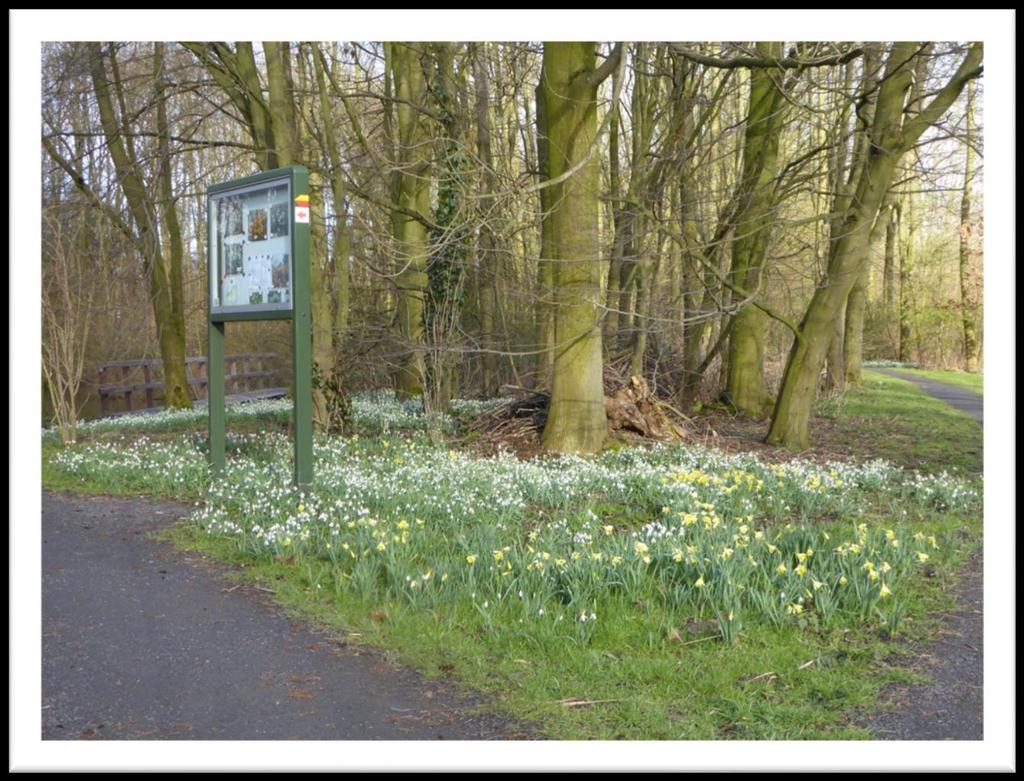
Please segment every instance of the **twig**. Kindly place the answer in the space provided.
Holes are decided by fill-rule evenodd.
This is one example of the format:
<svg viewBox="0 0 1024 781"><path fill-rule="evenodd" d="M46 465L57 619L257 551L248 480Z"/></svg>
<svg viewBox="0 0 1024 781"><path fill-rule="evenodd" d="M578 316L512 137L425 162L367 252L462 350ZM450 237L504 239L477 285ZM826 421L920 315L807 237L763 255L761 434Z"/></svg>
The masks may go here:
<svg viewBox="0 0 1024 781"><path fill-rule="evenodd" d="M672 405L667 402L660 400L656 400L656 402L659 407L663 407L674 413L678 417L687 422L691 422L691 418L686 416L677 409Z"/></svg>
<svg viewBox="0 0 1024 781"><path fill-rule="evenodd" d="M685 642L680 645L685 646L709 640L719 639L719 635L711 635L709 636L690 641Z"/></svg>
<svg viewBox="0 0 1024 781"><path fill-rule="evenodd" d="M534 389L512 384L504 384L500 386L500 390L502 391L506 390L517 391L533 395L538 395L547 397L547 394Z"/></svg>

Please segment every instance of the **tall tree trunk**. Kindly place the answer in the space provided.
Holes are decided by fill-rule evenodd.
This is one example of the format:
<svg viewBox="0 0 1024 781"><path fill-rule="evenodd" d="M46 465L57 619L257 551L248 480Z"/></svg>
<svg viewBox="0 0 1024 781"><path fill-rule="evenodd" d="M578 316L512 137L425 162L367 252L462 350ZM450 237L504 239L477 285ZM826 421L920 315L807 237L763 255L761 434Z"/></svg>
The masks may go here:
<svg viewBox="0 0 1024 781"><path fill-rule="evenodd" d="M625 206L622 201L620 165L619 141L621 129L618 106L614 105L610 108L611 114L609 121L609 174L612 221L612 246L607 278L606 295L606 310L603 325L603 346L609 358L613 357L618 335L620 303L620 286L624 249L624 217Z"/></svg>
<svg viewBox="0 0 1024 781"><path fill-rule="evenodd" d="M134 156L125 140L122 122L128 121L124 116L118 121L111 96L112 83L106 72L100 43L88 43L89 66L103 130L121 187L134 222L137 239L150 288L150 296L164 370L165 406L169 408L191 408L185 364L184 313L176 313L168 272L160 245L157 210L139 170L132 162Z"/></svg>
<svg viewBox="0 0 1024 781"><path fill-rule="evenodd" d="M904 211L907 228L900 256L899 273L900 286L899 309L899 345L898 356L901 363L911 363L912 333L912 319L914 307L913 290L911 279L914 269L915 262L917 222L915 210L915 193L906 193Z"/></svg>
<svg viewBox="0 0 1024 781"><path fill-rule="evenodd" d="M857 111L858 128L851 134L849 128L849 117L847 97L851 92L855 62L847 63L844 74L844 84L841 98L844 102L839 125L836 130L837 140L836 148L829 157L829 190L834 193L828 222L830 260L838 245L836 240L845 225L845 221L857 184L867 162L870 129L873 119L875 103L873 95L881 61L879 45L868 44L865 51L860 91L863 99ZM862 329L864 308L859 303L857 290L860 283L859 277L835 319L826 360L825 390L830 393L840 393L845 390L848 379L848 368L851 362L860 363L860 354L850 355L848 349L861 350L860 334L850 334L848 329ZM848 168L845 160L849 154L850 160Z"/></svg>
<svg viewBox="0 0 1024 781"><path fill-rule="evenodd" d="M751 73L750 97L744 142L741 187L743 203L735 219L736 226L730 280L735 287L757 297L761 275L767 254L776 201L773 184L778 168L778 149L784 115L783 93L777 82L779 76L763 68L754 68ZM764 377L764 342L769 322L766 315L747 301L733 318L729 346L726 388L733 406L750 417L763 417L770 411L772 402ZM757 43L758 56L776 58L782 57L782 43Z"/></svg>
<svg viewBox="0 0 1024 781"><path fill-rule="evenodd" d="M832 325L832 330L826 357L824 388L825 393L831 395L842 393L846 386L845 366L846 322L847 324L846 307L849 302L845 302L841 310Z"/></svg>
<svg viewBox="0 0 1024 781"><path fill-rule="evenodd" d="M479 267L479 278L478 282L482 345L485 351L482 360L482 391L487 398L498 394L498 374L494 318L496 282L497 246L493 222L497 216L493 214L495 182L491 144L492 131L486 60L487 43L474 45L473 64L477 134L476 140L477 154L482 166L480 209L483 218L480 223L478 251Z"/></svg>
<svg viewBox="0 0 1024 781"><path fill-rule="evenodd" d="M699 227L699 188L695 164L694 141L684 147L687 157L682 163L679 184L678 228L683 242L680 275L682 316L683 376L676 394L684 407L694 402L697 396L702 376L700 369L703 358L701 348L710 319L704 311L707 288L704 283L704 278L713 279L709 268L701 265L701 239ZM693 110L686 106L683 110L683 136L689 141L694 132ZM689 67L681 60L675 65L681 72L676 74L679 81L686 80Z"/></svg>
<svg viewBox="0 0 1024 781"><path fill-rule="evenodd" d="M961 201L960 224L959 261L960 302L964 349L963 357L965 369L970 372L978 371L978 342L976 316L975 285L972 281L971 257L972 225L971 219L972 181L974 174L974 162L973 133L975 89L972 83L967 90L966 133L966 159L963 191Z"/></svg>
<svg viewBox="0 0 1024 781"><path fill-rule="evenodd" d="M654 318L654 291L657 286L662 254L664 247L664 233L657 236L657 245L653 259L644 262L640 267L638 302L637 306L638 320L631 349L630 366L630 376L644 376L645 358L651 322Z"/></svg>
<svg viewBox="0 0 1024 781"><path fill-rule="evenodd" d="M391 59L388 65L397 104L398 155L392 181L392 200L396 206L391 213L392 235L395 241L399 271L396 278L398 301L398 334L402 342L402 352L394 376L396 394L401 400L422 395L425 384L423 312L427 287L427 266L429 254L428 228L417 216L430 214L430 197L428 135L424 117L420 110L426 103L425 55L415 44L393 43L389 47Z"/></svg>
<svg viewBox="0 0 1024 781"><path fill-rule="evenodd" d="M863 350L864 317L866 312L869 264L865 263L850 292L846 305L844 316L845 323L843 349L843 361L841 365L845 367L845 379L848 384L860 384L862 380Z"/></svg>
<svg viewBox="0 0 1024 781"><path fill-rule="evenodd" d="M181 231L173 191L169 136L170 132L167 116L166 99L167 82L164 65L164 44L158 41L154 45L154 80L157 91L158 170L160 209L167 239L168 263L168 275L167 284L170 301L170 308L167 321L161 327L167 331L166 339L173 366L171 372L164 370L165 395L165 407L192 407L185 367L186 345L185 303L183 277L183 261L184 255ZM161 345L165 341L161 334Z"/></svg>
<svg viewBox="0 0 1024 781"><path fill-rule="evenodd" d="M428 264L428 286L424 322L427 334L427 391L424 397L425 409L429 412L447 413L459 383L459 364L452 346L459 333L465 272L470 242L466 203L467 184L462 145L468 142L457 104L469 102L460 85L464 85L465 68L461 70L462 79L456 79L454 44L436 43L430 46L435 66L428 89L433 99L432 106L440 122L440 154L436 204L433 215L434 228L430 232L431 252Z"/></svg>
<svg viewBox="0 0 1024 781"><path fill-rule="evenodd" d="M866 297L869 284L871 267L870 259L867 259L849 294L845 314L844 353L843 359L845 367L844 380L853 383L860 383L862 379L864 317L866 309ZM918 56L915 66L915 76L910 90L907 113L920 113L919 103L923 94L928 71L928 57ZM875 220L869 239L869 254L880 239L888 224L884 216L888 213L896 196L889 191ZM863 167L867 152L862 142L857 149L858 167ZM872 58L870 54L866 64L867 69ZM863 133L859 141L864 142ZM923 51L930 51L930 46Z"/></svg>
<svg viewBox="0 0 1024 781"><path fill-rule="evenodd" d="M263 42L267 70L268 94L268 122L273 131L277 165L286 166L314 160L308 122L298 125L297 116L309 114L313 106L305 107L301 102L314 93L312 79L301 66L299 72L300 90L295 87L290 46L287 42ZM322 165L310 165L310 294L312 337L312 359L321 377L330 380L334 374L336 357L334 346L330 264L324 195L326 184ZM320 383L314 383L312 398L313 423L319 431L331 430L329 391ZM306 62L304 58L300 58L300 66Z"/></svg>
<svg viewBox="0 0 1024 781"><path fill-rule="evenodd" d="M339 144L326 81L328 72L324 55L318 44L311 43L323 134L323 142L330 167L329 176L334 220L333 231L333 253L328 262L335 291L333 314L333 335L339 344L344 340L348 327L351 285L349 267L351 248L351 237L348 225L348 212L347 195Z"/></svg>
<svg viewBox="0 0 1024 781"><path fill-rule="evenodd" d="M604 404L600 318L602 265L598 229L600 172L594 146L597 142L597 89L601 80L609 74L611 59L597 71L595 43L545 43L542 84L547 123L549 176L556 180L564 174L569 176L551 187L551 208L545 215L552 228L555 292L555 356L549 412L542 438L543 449L556 452L594 452L601 448L608 433Z"/></svg>
<svg viewBox="0 0 1024 781"><path fill-rule="evenodd" d="M276 167L287 166L297 162L299 155L299 142L296 119L294 90L292 79L289 44L281 42L264 42L263 46L265 58L269 91L269 110L268 115L273 137L275 141Z"/></svg>
<svg viewBox="0 0 1024 781"><path fill-rule="evenodd" d="M911 66L918 44L901 42L891 48L885 75L880 85L872 128L870 150L853 200L829 263L827 284L817 288L798 330L783 379L767 441L790 448L806 448L808 444L808 426L833 322L839 315L852 287L868 258L871 228L891 184L899 161L927 128L944 114L968 81L979 73L982 51L981 44L973 45L956 73L920 114L904 119L904 101L912 79Z"/></svg>
<svg viewBox="0 0 1024 781"><path fill-rule="evenodd" d="M844 321L843 336L843 362L845 382L859 385L862 381L864 330L864 325L870 279L871 263L865 262L859 275L850 291L843 316ZM888 232L888 215L891 211L895 200L895 194L890 191L884 201L869 237L869 254L874 255L874 248Z"/></svg>
<svg viewBox="0 0 1024 781"><path fill-rule="evenodd" d="M883 266L883 304L884 312L883 321L885 323L887 348L892 356L897 358L898 350L891 350L895 340L891 331L891 325L897 315L898 310L897 306L896 247L899 225L899 208L898 203L894 203L888 213L886 220L885 243Z"/></svg>
<svg viewBox="0 0 1024 781"><path fill-rule="evenodd" d="M549 216L553 204L551 187L542 187L539 193L541 216L540 232L541 236L538 264L537 303L537 335L536 344L537 354L535 383L538 389L550 390L554 363L555 329L555 314L553 298L555 285L554 234L554 224ZM544 91L545 75L542 67L539 84L536 89L537 156L539 179L542 183L550 178L550 152L548 120Z"/></svg>

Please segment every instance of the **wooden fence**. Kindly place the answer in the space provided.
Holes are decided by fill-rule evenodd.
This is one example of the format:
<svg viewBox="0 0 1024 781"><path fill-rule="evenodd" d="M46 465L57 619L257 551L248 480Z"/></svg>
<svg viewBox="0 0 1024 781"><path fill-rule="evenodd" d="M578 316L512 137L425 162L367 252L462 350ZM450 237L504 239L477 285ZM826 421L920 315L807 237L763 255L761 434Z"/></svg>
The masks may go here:
<svg viewBox="0 0 1024 781"><path fill-rule="evenodd" d="M97 367L99 381L98 386L102 416L113 416L134 413L158 411L163 408L157 405L156 396L163 393L162 366L161 359L137 359L104 363ZM287 396L288 388L272 386L279 373L272 367L277 357L276 353L226 355L225 393L228 401L243 401ZM207 357L186 357L186 370L191 397L201 405L205 405L207 396ZM124 409L116 409L119 399L123 399Z"/></svg>

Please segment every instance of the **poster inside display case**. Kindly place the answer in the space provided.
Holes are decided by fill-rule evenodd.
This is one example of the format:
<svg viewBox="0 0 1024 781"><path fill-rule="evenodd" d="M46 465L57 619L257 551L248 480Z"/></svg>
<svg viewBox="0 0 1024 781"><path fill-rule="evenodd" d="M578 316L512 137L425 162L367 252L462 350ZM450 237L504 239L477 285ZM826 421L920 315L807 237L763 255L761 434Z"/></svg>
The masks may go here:
<svg viewBox="0 0 1024 781"><path fill-rule="evenodd" d="M292 197L290 176L211 193L209 201L210 237L210 310L212 314L277 313L290 312L293 308L292 249Z"/></svg>

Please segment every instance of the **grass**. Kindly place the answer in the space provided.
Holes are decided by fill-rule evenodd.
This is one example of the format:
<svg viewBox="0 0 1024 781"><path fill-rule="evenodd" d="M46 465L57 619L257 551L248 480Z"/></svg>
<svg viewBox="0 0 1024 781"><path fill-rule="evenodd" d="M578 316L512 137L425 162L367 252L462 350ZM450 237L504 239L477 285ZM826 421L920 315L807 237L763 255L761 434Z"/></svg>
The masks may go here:
<svg viewBox="0 0 1024 781"><path fill-rule="evenodd" d="M845 441L846 452L856 452L886 459L905 467L930 472L950 471L979 474L983 471L983 431L974 420L943 402L931 397L911 382L865 370L863 384L849 388L843 396L819 402L819 415L838 424L838 430L832 434L835 439Z"/></svg>
<svg viewBox="0 0 1024 781"><path fill-rule="evenodd" d="M364 602L348 592L319 596L297 566L286 561L253 561L225 539L210 538L192 526L177 526L172 535L177 545L234 565L235 577L273 589L277 601L301 617L362 642L394 651L401 660L427 675L456 681L468 690L485 693L495 710L530 724L543 737L569 740L866 739L872 736L854 723L859 715L886 707L877 697L885 684L919 682L921 678L892 664L912 641L927 638L936 625L926 618L910 623L900 643L890 642L876 625L868 631L752 627L735 646L724 646L711 632L690 636L683 626L668 626L662 614L622 610L625 617L584 646L566 642L564 637L483 631L476 616L466 611L439 621L436 613L416 611L391 602ZM907 612L927 616L949 608L949 599L934 587L915 596ZM961 528L959 519L946 519L952 528Z"/></svg>
<svg viewBox="0 0 1024 781"><path fill-rule="evenodd" d="M686 449L620 450L597 459L550 463L477 459L435 446L421 432L394 433L389 423L360 438L318 441L318 486L306 496L288 486L287 438L262 433L258 419L232 424L234 453L225 485L208 492L200 438L195 431L93 431L88 442L65 450L44 441L44 483L49 489L163 496L205 502L195 519L167 533L173 544L223 561L237 578L268 587L289 610L350 638L391 650L407 664L487 695L494 708L535 725L538 736L566 739L853 739L870 737L857 720L878 707L883 686L915 679L895 663L909 645L926 639L937 625L934 615L949 607L948 587L981 538L980 508L961 480L907 476L891 468L796 465L788 469ZM854 426L880 450L894 449L895 418L919 425L937 413L913 386L875 377L826 410L837 424ZM948 426L918 428L918 450L906 456L931 468L960 464ZM863 605L851 597L830 615L809 588L812 575L827 582L827 593L842 594L835 580L842 571L865 593ZM861 560L868 556L880 567L892 560L894 599L881 598ZM741 557L721 554L727 543L758 559L761 569L736 569ZM812 544L815 548L807 580L791 571ZM866 548L857 558L832 551L855 541ZM782 561L789 563L787 575L759 575ZM564 561L536 570L541 552ZM780 582L793 595L779 603L773 590ZM686 562L679 538L700 550ZM749 589L739 594L727 587L734 577ZM583 566L599 553L601 565ZM903 544L896 550L885 529ZM694 588L697 573L708 587ZM773 539L781 553L764 549ZM684 537L664 536L666 526Z"/></svg>
<svg viewBox="0 0 1024 781"><path fill-rule="evenodd" d="M908 374L949 384L968 389L983 396L984 375L980 373L973 373L943 370L909 369L900 369Z"/></svg>

